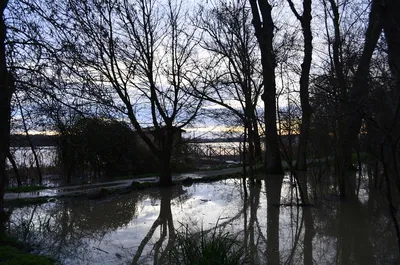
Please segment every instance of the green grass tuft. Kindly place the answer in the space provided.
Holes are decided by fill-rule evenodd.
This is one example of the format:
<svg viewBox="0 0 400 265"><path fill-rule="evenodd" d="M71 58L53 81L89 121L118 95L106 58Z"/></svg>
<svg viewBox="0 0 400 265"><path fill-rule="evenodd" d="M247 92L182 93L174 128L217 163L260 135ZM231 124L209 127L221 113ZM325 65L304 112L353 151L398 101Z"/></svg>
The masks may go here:
<svg viewBox="0 0 400 265"><path fill-rule="evenodd" d="M169 264L176 265L219 265L248 264L249 255L247 255L242 243L233 235L228 232L224 232L215 228L210 232L208 233L203 230L199 232L195 233L187 230L182 232L177 232L175 239L175 244L169 252Z"/></svg>
<svg viewBox="0 0 400 265"><path fill-rule="evenodd" d="M18 193L27 192L31 192L45 189L48 187L44 186L23 186L21 187L16 187L8 188L7 187L6 192Z"/></svg>

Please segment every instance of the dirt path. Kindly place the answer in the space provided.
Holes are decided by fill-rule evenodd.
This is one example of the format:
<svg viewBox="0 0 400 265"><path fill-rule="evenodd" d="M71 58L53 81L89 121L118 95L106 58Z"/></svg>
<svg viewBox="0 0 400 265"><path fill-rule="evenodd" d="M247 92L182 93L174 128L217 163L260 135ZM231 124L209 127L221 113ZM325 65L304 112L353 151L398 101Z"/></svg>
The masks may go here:
<svg viewBox="0 0 400 265"><path fill-rule="evenodd" d="M131 185L133 181L143 183L154 183L158 181L158 177L148 177L144 178L139 178L97 183L81 185L76 185L60 187L54 187L36 191L32 192L12 193L5 193L4 198L5 200L26 199L44 198L53 197L59 197L71 195L82 194L87 194L96 192L103 188L111 189L122 189ZM198 171L189 173L175 174L172 177L174 181L182 180L188 178L196 179L200 179L206 177L210 177L222 175L227 175L241 172L243 168L239 167L229 168L216 170Z"/></svg>

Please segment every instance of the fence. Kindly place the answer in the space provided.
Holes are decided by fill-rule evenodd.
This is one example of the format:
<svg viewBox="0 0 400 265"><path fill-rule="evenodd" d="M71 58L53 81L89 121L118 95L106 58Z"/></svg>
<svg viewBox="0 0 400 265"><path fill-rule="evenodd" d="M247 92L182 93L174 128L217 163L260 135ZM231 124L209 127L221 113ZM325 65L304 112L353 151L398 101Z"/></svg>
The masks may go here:
<svg viewBox="0 0 400 265"><path fill-rule="evenodd" d="M195 143L191 143L186 145L186 154L196 159L203 159L218 160L229 161L242 162L242 147L236 143L222 143L225 145L220 145L217 143L203 143L199 144Z"/></svg>

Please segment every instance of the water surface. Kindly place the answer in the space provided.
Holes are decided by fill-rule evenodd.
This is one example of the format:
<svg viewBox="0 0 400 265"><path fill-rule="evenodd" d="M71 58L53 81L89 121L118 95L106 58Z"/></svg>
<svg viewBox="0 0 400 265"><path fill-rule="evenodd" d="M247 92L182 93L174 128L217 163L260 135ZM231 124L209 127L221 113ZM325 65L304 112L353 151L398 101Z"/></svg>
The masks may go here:
<svg viewBox="0 0 400 265"><path fill-rule="evenodd" d="M398 260L397 243L392 222L388 215L384 200L378 200L376 196L366 196L364 190L359 194L364 194L363 199L344 202L339 201L336 197L313 200L313 206L301 207L281 206L296 202L292 187L286 179L273 178L251 187L245 199L241 182L233 179L213 183L197 184L187 187L183 186L161 189L152 189L95 201L60 200L40 205L13 209L9 225L9 231L21 239L34 245L38 252L51 256L63 264L167 264L168 249L173 243L173 236L176 232L186 229L197 231L201 229L209 231L216 227L236 235L252 254L255 264L395 264Z"/></svg>

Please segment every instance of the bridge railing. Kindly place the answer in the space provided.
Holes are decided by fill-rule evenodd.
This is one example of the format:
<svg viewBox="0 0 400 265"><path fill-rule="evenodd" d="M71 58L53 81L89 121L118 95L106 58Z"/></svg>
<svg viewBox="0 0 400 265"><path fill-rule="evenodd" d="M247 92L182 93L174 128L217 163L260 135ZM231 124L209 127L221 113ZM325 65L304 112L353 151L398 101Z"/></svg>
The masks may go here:
<svg viewBox="0 0 400 265"><path fill-rule="evenodd" d="M235 145L224 145L224 146L212 143L210 144L204 144L190 143L185 145L185 153L193 158L210 159L216 159L226 161L231 161L242 162L243 153L241 146Z"/></svg>

